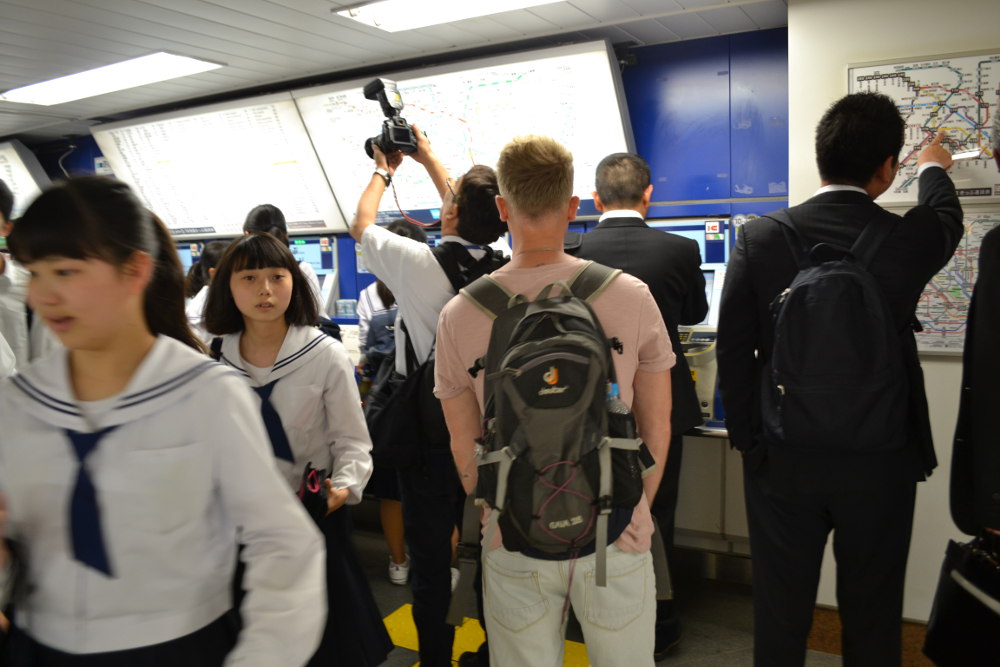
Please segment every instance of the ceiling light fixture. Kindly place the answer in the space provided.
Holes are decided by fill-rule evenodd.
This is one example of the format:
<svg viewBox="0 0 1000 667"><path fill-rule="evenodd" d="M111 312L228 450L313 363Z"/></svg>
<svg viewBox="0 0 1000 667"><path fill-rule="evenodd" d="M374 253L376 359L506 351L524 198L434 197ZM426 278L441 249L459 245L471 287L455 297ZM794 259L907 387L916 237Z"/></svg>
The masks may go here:
<svg viewBox="0 0 1000 667"><path fill-rule="evenodd" d="M562 0L492 0L488 2L473 2L469 0L442 0L418 2L411 0L384 0L336 12L339 15L388 32L395 32L408 30L494 14L548 4L552 4Z"/></svg>
<svg viewBox="0 0 1000 667"><path fill-rule="evenodd" d="M161 52L9 90L0 95L0 101L49 106L164 81L220 68L222 64Z"/></svg>

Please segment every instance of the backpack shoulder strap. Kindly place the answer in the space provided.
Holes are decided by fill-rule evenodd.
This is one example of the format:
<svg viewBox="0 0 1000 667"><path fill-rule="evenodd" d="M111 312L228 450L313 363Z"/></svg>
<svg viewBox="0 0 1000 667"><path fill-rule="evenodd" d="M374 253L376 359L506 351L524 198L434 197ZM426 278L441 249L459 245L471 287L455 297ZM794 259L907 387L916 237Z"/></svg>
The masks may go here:
<svg viewBox="0 0 1000 667"><path fill-rule="evenodd" d="M809 249L805 247L796 227L787 209L781 209L760 217L768 218L778 223L795 260L797 267L800 271L808 268L812 265L809 259Z"/></svg>
<svg viewBox="0 0 1000 667"><path fill-rule="evenodd" d="M460 294L471 302L493 321L516 301L516 295L490 276L485 275L459 290Z"/></svg>
<svg viewBox="0 0 1000 667"><path fill-rule="evenodd" d="M569 284L572 294L590 304L608 287L615 278L623 272L619 269L613 269L593 261L587 261L570 280Z"/></svg>
<svg viewBox="0 0 1000 667"><path fill-rule="evenodd" d="M899 220L889 212L879 207L878 211L874 214L860 234L850 250L858 265L867 270L875 255L887 237L895 228Z"/></svg>
<svg viewBox="0 0 1000 667"><path fill-rule="evenodd" d="M481 262L488 262L493 258L492 249L485 249L486 253L483 258L477 260L462 243L449 241L435 246L432 250L433 255L445 274L456 293L468 284L470 275L475 275L476 265Z"/></svg>

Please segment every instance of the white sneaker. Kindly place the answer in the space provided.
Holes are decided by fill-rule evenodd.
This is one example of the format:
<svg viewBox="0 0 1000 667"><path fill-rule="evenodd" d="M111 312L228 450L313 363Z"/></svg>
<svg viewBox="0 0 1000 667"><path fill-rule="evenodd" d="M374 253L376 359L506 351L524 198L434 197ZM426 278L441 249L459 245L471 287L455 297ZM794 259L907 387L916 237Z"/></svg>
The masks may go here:
<svg viewBox="0 0 1000 667"><path fill-rule="evenodd" d="M410 558L407 556L405 561L400 564L394 563L391 558L389 563L388 570L389 579L392 584L401 586L407 584L409 576L410 564Z"/></svg>
<svg viewBox="0 0 1000 667"><path fill-rule="evenodd" d="M453 593L457 586L459 579L460 572L459 569L453 567L451 570L451 589Z"/></svg>

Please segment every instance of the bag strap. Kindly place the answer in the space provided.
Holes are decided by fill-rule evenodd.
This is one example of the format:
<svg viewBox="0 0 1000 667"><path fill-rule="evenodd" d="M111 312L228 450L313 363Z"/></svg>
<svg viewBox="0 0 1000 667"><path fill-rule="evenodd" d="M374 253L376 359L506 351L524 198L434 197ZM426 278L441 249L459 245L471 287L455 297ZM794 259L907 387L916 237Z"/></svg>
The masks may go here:
<svg viewBox="0 0 1000 667"><path fill-rule="evenodd" d="M623 272L619 269L613 269L593 261L587 261L569 281L569 286L573 295L591 304L611 283L615 278Z"/></svg>
<svg viewBox="0 0 1000 667"><path fill-rule="evenodd" d="M404 355L404 360L407 371L407 376L411 375L419 367L421 362L417 360L417 356L410 338L410 335L403 319L399 318L399 323L404 335L405 344ZM434 347L436 343L436 335L430 351L428 358L433 355Z"/></svg>
<svg viewBox="0 0 1000 667"><path fill-rule="evenodd" d="M215 336L210 343L210 355L213 360L220 361L222 354L223 337Z"/></svg>
<svg viewBox="0 0 1000 667"><path fill-rule="evenodd" d="M890 212L878 207L848 251L860 267L867 270L877 252L886 238L894 229L898 221ZM804 240L799 233L787 209L783 209L764 216L778 222L795 259L799 271L809 268L812 264L810 257L812 250L804 245ZM830 244L818 244L817 248Z"/></svg>
<svg viewBox="0 0 1000 667"><path fill-rule="evenodd" d="M805 247L796 227L787 209L777 210L761 217L770 219L778 223L780 228L793 255L797 267L799 271L805 270L811 266L809 259L809 249Z"/></svg>
<svg viewBox="0 0 1000 667"><path fill-rule="evenodd" d="M448 279L452 287L456 293L482 274L481 268L489 266L494 260L495 251L487 246L478 246L485 254L479 259L474 258L467 247L458 242L448 241L432 248L432 253Z"/></svg>
<svg viewBox="0 0 1000 667"><path fill-rule="evenodd" d="M489 275L484 275L458 292L470 301L493 321L500 315L518 302L519 297Z"/></svg>

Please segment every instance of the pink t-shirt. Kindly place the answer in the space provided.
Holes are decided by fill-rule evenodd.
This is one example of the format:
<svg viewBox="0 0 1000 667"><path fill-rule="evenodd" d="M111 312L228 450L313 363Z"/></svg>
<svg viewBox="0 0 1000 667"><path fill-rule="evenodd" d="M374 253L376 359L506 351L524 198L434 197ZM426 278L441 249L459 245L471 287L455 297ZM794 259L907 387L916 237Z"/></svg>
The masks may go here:
<svg viewBox="0 0 1000 667"><path fill-rule="evenodd" d="M623 354L611 353L622 400L631 407L634 378L637 370L654 373L669 370L676 361L660 312L646 285L631 275L621 274L591 303L606 335L623 343ZM474 392L482 413L484 402L482 372L474 379L467 370L487 351L492 324L491 320L468 299L457 295L442 310L438 324L436 350L436 379L435 394L442 400L456 397L466 390ZM528 268L503 268L493 273L493 277L510 291L533 299L544 286L562 280L569 281L585 261L571 257L567 262ZM633 513L632 521L615 543L623 551L647 551L654 526L647 502L640 502ZM459 471L474 469L476 460L471 442L469 452L454 452ZM500 544L498 535L489 549Z"/></svg>

